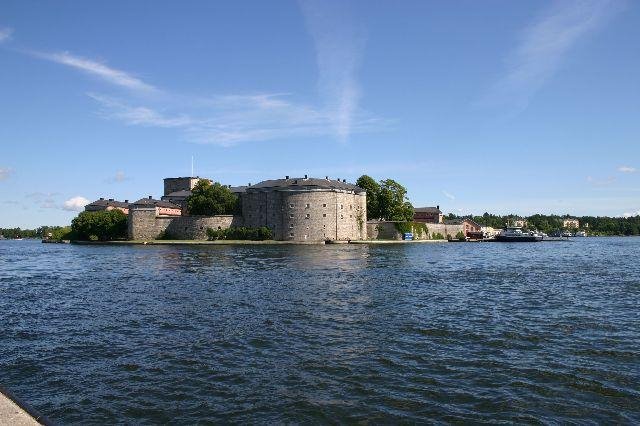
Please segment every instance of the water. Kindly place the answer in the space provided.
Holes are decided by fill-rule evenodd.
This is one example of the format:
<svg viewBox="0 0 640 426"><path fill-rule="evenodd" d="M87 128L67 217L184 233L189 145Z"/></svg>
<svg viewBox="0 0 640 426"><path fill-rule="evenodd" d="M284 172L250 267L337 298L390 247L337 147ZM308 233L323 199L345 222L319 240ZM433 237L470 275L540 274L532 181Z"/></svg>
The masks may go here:
<svg viewBox="0 0 640 426"><path fill-rule="evenodd" d="M0 240L0 382L58 424L242 422L254 423L295 422L483 422L554 423L559 422L640 423L640 238L586 238L572 242L525 244L422 244L404 245L124 247L59 245Z"/></svg>

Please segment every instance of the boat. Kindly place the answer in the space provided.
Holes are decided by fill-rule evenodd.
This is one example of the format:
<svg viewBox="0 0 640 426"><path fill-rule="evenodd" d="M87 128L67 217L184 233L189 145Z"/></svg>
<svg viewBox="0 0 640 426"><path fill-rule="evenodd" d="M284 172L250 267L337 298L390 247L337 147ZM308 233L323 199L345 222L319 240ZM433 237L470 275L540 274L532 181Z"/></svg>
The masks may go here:
<svg viewBox="0 0 640 426"><path fill-rule="evenodd" d="M578 231L580 232L575 233L575 237L586 237L587 235L588 234L584 231Z"/></svg>
<svg viewBox="0 0 640 426"><path fill-rule="evenodd" d="M572 233L568 231L564 231L561 236L566 238L573 237L573 234Z"/></svg>
<svg viewBox="0 0 640 426"><path fill-rule="evenodd" d="M521 227L512 226L508 226L499 233L495 238L496 241L501 242L537 242L543 240L543 236L540 234L531 231L527 232L523 231Z"/></svg>

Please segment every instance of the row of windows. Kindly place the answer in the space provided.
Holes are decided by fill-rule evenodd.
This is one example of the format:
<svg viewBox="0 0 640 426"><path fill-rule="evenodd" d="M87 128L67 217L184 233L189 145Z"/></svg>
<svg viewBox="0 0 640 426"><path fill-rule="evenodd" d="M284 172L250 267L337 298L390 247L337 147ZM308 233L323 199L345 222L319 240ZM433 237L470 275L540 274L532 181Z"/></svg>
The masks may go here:
<svg viewBox="0 0 640 426"><path fill-rule="evenodd" d="M310 214L306 214L305 217L305 219L310 219ZM290 214L289 216L292 220L294 218L294 214ZM342 213L340 216L340 219L344 219L344 215ZM321 216L323 217L327 217L327 215L326 213ZM349 218L353 218L353 215L349 215Z"/></svg>
<svg viewBox="0 0 640 426"><path fill-rule="evenodd" d="M304 205L306 209L310 208L310 204L308 203ZM291 203L289 205L290 208L295 208L295 204ZM324 208L328 207L326 203L323 203L322 207ZM342 204L340 204L340 209L344 209L344 205ZM350 205L349 205L349 209L352 210L354 206Z"/></svg>

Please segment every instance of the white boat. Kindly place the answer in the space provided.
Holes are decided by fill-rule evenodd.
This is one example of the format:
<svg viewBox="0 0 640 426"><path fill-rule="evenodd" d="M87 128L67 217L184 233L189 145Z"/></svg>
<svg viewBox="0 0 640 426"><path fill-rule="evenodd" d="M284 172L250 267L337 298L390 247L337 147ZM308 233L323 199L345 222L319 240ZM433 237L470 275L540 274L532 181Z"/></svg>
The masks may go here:
<svg viewBox="0 0 640 426"><path fill-rule="evenodd" d="M543 237L542 235L531 231L527 232L523 231L521 227L508 226L499 233L496 237L496 241L503 242L535 242L542 241Z"/></svg>

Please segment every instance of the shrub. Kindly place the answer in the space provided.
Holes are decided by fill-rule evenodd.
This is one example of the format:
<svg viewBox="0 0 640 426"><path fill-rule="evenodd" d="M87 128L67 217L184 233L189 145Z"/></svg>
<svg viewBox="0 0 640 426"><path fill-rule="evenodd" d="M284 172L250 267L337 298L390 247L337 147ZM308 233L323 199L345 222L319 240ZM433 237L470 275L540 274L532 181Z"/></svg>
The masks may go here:
<svg viewBox="0 0 640 426"><path fill-rule="evenodd" d="M462 231L458 231L455 237L457 239L461 241L462 241L466 240L466 236L464 232Z"/></svg>
<svg viewBox="0 0 640 426"><path fill-rule="evenodd" d="M444 238L444 236L440 233L436 233L432 234L432 239L435 240L443 240Z"/></svg>
<svg viewBox="0 0 640 426"><path fill-rule="evenodd" d="M255 228L245 227L233 227L225 229L217 229L207 228L207 235L209 240L247 240L260 241L273 239L273 234L270 228L264 227Z"/></svg>

